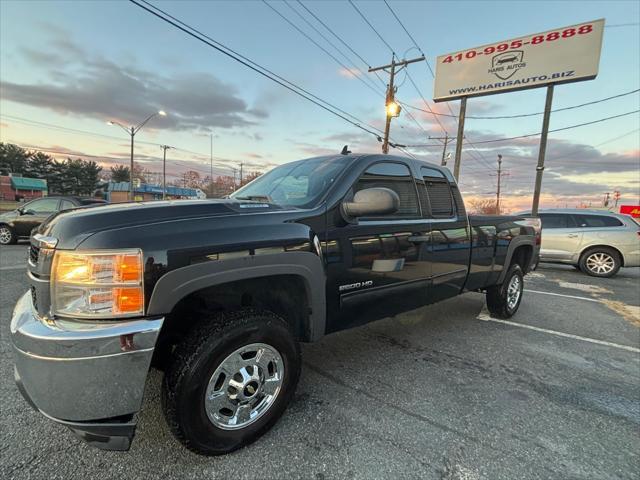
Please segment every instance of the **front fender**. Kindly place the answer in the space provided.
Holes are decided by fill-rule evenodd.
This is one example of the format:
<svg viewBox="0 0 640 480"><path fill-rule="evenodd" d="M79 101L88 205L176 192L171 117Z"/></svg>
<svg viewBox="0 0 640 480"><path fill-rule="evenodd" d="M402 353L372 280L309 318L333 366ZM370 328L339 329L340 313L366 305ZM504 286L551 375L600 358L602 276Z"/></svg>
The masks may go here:
<svg viewBox="0 0 640 480"><path fill-rule="evenodd" d="M253 255L225 260L213 260L183 267L167 273L158 280L151 295L148 308L148 315L155 315L159 312L169 313L181 299L192 293L202 289L231 282L248 279L277 275L295 275L303 278L311 310L306 331L311 342L324 336L326 324L325 273L321 258L313 252L284 252L275 254Z"/></svg>

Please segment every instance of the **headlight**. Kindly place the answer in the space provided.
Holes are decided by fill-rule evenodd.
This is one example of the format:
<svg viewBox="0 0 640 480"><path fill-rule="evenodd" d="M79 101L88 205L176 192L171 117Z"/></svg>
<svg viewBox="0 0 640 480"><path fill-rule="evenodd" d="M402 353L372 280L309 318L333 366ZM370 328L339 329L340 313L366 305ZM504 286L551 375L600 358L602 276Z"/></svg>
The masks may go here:
<svg viewBox="0 0 640 480"><path fill-rule="evenodd" d="M141 315L144 311L143 268L142 251L136 250L101 251L90 252L57 250L54 257L52 271L51 291L53 314L63 316L71 316L79 318L105 318L124 317Z"/></svg>

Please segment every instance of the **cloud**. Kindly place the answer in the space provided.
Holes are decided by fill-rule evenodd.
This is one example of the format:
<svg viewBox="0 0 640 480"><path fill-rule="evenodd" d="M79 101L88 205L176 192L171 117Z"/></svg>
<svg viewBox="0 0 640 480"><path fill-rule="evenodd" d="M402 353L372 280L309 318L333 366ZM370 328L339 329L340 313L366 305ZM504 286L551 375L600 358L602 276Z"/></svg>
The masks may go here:
<svg viewBox="0 0 640 480"><path fill-rule="evenodd" d="M338 69L338 74L343 77L347 78L354 79L360 76L361 72L358 70L354 68L350 68L340 67L342 68Z"/></svg>
<svg viewBox="0 0 640 480"><path fill-rule="evenodd" d="M151 113L160 109L167 111L169 115L165 118L154 120L150 126L159 129L190 130L208 130L214 128L228 128L249 126L268 116L267 109L249 106L240 96L236 87L206 72L163 74L145 70L134 66L120 65L97 55L91 55L75 44L66 32L54 27L49 50L38 51L22 48L23 57L27 62L45 69L50 79L47 83L29 84L7 81L0 82L3 99L52 110L59 113L103 120L111 119L127 124L136 124L144 119Z"/></svg>

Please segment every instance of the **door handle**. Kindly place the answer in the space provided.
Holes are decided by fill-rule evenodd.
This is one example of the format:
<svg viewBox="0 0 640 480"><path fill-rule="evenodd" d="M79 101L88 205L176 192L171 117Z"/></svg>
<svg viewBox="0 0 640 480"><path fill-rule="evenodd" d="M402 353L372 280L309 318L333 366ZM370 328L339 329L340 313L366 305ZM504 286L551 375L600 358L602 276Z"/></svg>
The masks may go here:
<svg viewBox="0 0 640 480"><path fill-rule="evenodd" d="M567 236L570 238L576 238L580 235L576 234L568 234Z"/></svg>
<svg viewBox="0 0 640 480"><path fill-rule="evenodd" d="M428 235L413 235L408 237L408 241L412 243L422 243L429 242L430 240L430 236Z"/></svg>

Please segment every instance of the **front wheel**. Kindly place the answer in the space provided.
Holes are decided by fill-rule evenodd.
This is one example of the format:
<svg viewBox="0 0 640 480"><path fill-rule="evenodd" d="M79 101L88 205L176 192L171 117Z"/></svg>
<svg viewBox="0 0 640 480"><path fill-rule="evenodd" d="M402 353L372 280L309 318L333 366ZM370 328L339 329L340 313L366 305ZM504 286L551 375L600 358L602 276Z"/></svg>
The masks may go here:
<svg viewBox="0 0 640 480"><path fill-rule="evenodd" d="M513 264L508 270L502 285L493 286L488 289L486 294L487 308L493 317L505 319L512 317L517 311L522 299L524 284L524 279L521 267L517 264Z"/></svg>
<svg viewBox="0 0 640 480"><path fill-rule="evenodd" d="M300 374L300 356L299 347L286 323L280 318L268 312L244 310L237 312L213 316L200 322L177 347L164 379L162 391L162 403L166 419L173 433L187 448L204 455L218 455L228 453L254 441L271 427L283 413L293 396Z"/></svg>
<svg viewBox="0 0 640 480"><path fill-rule="evenodd" d="M621 264L620 255L612 249L604 247L600 247L586 252L581 256L579 267L585 273L591 276L608 278L613 276L619 271Z"/></svg>
<svg viewBox="0 0 640 480"><path fill-rule="evenodd" d="M0 245L6 245L15 244L17 240L17 237L13 230L7 225L0 225Z"/></svg>

